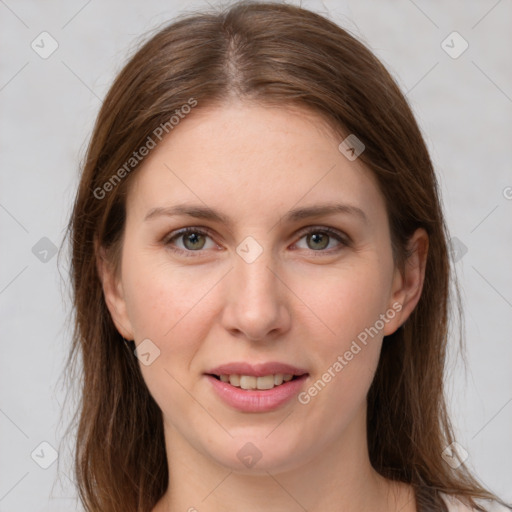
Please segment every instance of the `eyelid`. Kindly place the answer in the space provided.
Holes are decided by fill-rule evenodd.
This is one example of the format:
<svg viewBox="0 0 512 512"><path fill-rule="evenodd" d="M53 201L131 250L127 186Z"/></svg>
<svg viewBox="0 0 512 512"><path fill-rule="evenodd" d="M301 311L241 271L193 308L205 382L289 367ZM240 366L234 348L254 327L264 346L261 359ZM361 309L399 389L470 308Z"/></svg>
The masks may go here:
<svg viewBox="0 0 512 512"><path fill-rule="evenodd" d="M166 243L175 238L177 238L180 236L191 232L205 234L211 237L213 236L213 231L206 227L200 226L189 226L172 231L165 235L162 241Z"/></svg>
<svg viewBox="0 0 512 512"><path fill-rule="evenodd" d="M303 236L313 232L323 232L335 237L342 243L349 245L352 241L350 237L343 231L339 230L339 229L324 225L311 225L298 231L295 236L299 236L300 234L301 239ZM321 250L316 252L322 252Z"/></svg>
<svg viewBox="0 0 512 512"><path fill-rule="evenodd" d="M190 250L186 251L177 247L174 247L171 243L172 240L177 239L189 233L196 233L207 236L218 245L214 240L214 236L213 231L209 228L205 227L193 226L189 226L177 230L173 230L172 232L168 234L162 239L162 243L166 246L170 248L174 251L180 253L184 253L187 255L193 255L193 253L199 253L204 252L203 250L193 251Z"/></svg>

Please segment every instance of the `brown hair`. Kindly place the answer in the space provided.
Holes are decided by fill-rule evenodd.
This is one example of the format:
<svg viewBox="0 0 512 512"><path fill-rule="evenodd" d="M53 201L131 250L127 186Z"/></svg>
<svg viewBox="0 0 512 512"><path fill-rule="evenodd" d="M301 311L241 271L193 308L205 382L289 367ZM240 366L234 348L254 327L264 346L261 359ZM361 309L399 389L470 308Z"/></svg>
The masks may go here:
<svg viewBox="0 0 512 512"><path fill-rule="evenodd" d="M384 339L380 362L368 396L368 441L371 464L385 477L411 484L416 492L418 510L447 510L439 492L456 495L481 510L472 499L494 499L463 466L452 470L440 456L454 438L445 403L443 384L450 298L450 267L446 232L434 171L425 143L406 100L385 68L364 45L334 23L306 9L284 4L242 2L215 13L188 14L158 32L139 49L121 71L104 100L89 145L68 231L72 246L71 275L74 295L75 331L68 364L70 377L81 382L81 394L76 442L75 468L80 498L88 512L149 512L167 489L168 475L161 411L149 393L132 350L128 351L107 310L96 265L96 243L109 250L114 264L119 256L124 226L127 187L138 166L128 170L107 192L104 186L150 135L193 97L200 107L222 104L233 96L263 105L294 106L311 109L328 121L342 141L348 134L355 134L367 147L359 157L376 176L386 202L397 266L405 264L407 240L417 228L424 227L430 237L424 289L417 307L403 327Z"/></svg>

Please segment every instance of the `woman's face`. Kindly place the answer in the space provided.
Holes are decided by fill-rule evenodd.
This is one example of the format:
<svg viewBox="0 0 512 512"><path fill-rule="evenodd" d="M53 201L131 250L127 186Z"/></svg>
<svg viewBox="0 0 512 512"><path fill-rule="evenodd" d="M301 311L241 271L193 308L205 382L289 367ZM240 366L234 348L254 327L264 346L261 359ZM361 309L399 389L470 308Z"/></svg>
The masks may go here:
<svg viewBox="0 0 512 512"><path fill-rule="evenodd" d="M119 276L112 286L104 279L107 302L119 332L139 345L140 367L147 386L163 413L167 445L237 471L278 471L300 467L337 446L360 449L365 439L366 396L377 366L383 336L394 332L408 315L406 283L394 266L385 202L372 175L357 159L349 160L339 147L340 142L314 113L234 104L216 109L198 109L178 125L147 157L130 185Z"/></svg>

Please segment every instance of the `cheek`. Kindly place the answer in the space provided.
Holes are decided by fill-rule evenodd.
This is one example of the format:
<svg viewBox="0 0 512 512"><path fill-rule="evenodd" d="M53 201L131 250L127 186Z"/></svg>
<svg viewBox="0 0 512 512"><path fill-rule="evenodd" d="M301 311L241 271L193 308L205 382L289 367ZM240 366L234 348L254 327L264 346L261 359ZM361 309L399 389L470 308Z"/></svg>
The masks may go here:
<svg viewBox="0 0 512 512"><path fill-rule="evenodd" d="M158 357L148 366L140 365L144 379L151 393L161 408L172 407L176 410L185 410L191 407L190 397L184 389L193 389L197 373L205 369L197 365L204 359L195 356L201 351L215 320L216 308L221 302L217 287L227 269L171 265L163 254L156 258L154 254L134 251L132 256L123 268L127 311L137 343L147 339L154 343L159 351Z"/></svg>
<svg viewBox="0 0 512 512"><path fill-rule="evenodd" d="M202 342L207 339L213 313L209 303L214 295L214 288L222 274L218 272L202 272L200 279L196 270L171 266L160 259L152 259L149 255L139 254L126 262L123 278L128 315L138 344L147 338L159 349L159 354L150 365L139 364L145 382L151 394L161 409L165 411L179 410L183 413L194 408L194 404L186 390L192 389L191 368L195 355L201 348Z"/></svg>
<svg viewBox="0 0 512 512"><path fill-rule="evenodd" d="M377 263L369 260L368 264L348 265L321 271L315 269L310 272L304 272L295 289L299 297L303 299L317 319L324 327L325 336L321 345L330 351L334 348L343 348L344 344L354 339L364 330L373 326L387 307L390 291L391 273Z"/></svg>
<svg viewBox="0 0 512 512"><path fill-rule="evenodd" d="M313 408L316 412L333 408L342 407L345 414L340 415L339 419L350 417L363 402L374 375L378 363L382 341L383 320L381 314L386 318L390 279L384 268L376 264L369 264L338 269L324 278L315 280L306 275L303 282L308 284L309 294L304 287L301 296L307 297L307 304L319 319L313 318L308 322L312 328L314 322L319 329L315 337L313 328L309 329L313 340L311 355L318 371L303 398L303 403L310 402L319 406ZM318 326L320 319L323 326Z"/></svg>
<svg viewBox="0 0 512 512"><path fill-rule="evenodd" d="M171 265L163 254L156 257L149 252L140 251L126 261L123 270L123 279L128 316L138 339L149 338L173 346L180 343L174 334L181 330L186 323L188 328L201 328L200 323L196 322L192 324L189 320L202 300L215 285L220 276L219 272L201 272L191 267ZM173 343L168 342L172 339Z"/></svg>

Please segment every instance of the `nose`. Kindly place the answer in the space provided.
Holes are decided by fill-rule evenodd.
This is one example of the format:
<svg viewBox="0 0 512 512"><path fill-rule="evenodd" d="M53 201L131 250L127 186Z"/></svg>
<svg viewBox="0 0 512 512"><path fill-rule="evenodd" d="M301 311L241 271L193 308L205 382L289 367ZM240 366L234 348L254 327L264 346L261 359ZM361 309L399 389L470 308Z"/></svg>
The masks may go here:
<svg viewBox="0 0 512 512"><path fill-rule="evenodd" d="M283 279L276 270L271 257L264 251L256 260L249 263L236 255L234 269L229 273L225 303L222 316L223 327L236 337L244 337L252 341L260 341L273 340L283 334L290 329L291 319L289 304L289 290L283 283Z"/></svg>

